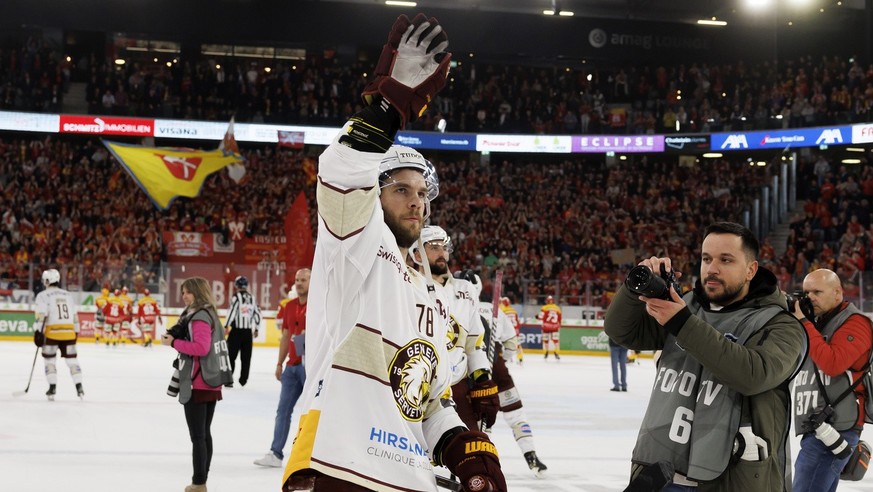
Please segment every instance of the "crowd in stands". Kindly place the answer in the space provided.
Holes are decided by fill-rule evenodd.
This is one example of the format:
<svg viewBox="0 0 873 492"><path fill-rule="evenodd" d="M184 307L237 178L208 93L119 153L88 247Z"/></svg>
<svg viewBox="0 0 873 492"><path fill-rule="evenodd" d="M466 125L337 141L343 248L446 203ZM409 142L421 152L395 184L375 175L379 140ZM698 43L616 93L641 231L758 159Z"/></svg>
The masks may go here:
<svg viewBox="0 0 873 492"><path fill-rule="evenodd" d="M505 291L516 301L557 294L563 303L605 305L637 258L668 253L679 271L696 272L700 229L712 220L737 220L770 177L771 167L748 167L744 161L725 158L690 167L678 166L670 156L639 156L607 166L602 157L496 156L489 163L448 156L437 162L443 188L432 219L450 231L456 243L455 268L477 268L486 280L497 266L506 271ZM26 286L44 265L63 266L69 287L95 291L99 286L157 282L164 253L160 234L175 230L209 231L226 234L229 221L245 222L247 235L282 235L284 214L301 188L315 199L300 170L304 159L314 159L318 149L290 151L267 146L244 147L248 176L240 186L221 173L211 176L198 199L178 199L167 212L159 212L95 138L0 135L0 278ZM513 67L463 61L452 71L449 85L411 129L429 130L445 118L448 131L554 133L710 132L719 130L809 126L873 120L873 69L835 57L805 58L776 65L733 63L578 69ZM94 54L75 65L88 79L87 95L91 113L220 120L337 125L361 107L357 97L367 80L361 65L321 59L271 64L233 59L184 61L171 66L140 59L121 66ZM776 256L774 246L764 240L761 263L775 271L784 290L795 288L809 270L826 265L842 275L850 295L858 294L861 274L873 266L873 221L869 203L873 192L873 167L843 167L825 153L801 160L798 196L804 208L793 224L785 255ZM16 47L0 49L0 109L59 111L63 89L69 83L71 65L37 35Z"/></svg>
<svg viewBox="0 0 873 492"><path fill-rule="evenodd" d="M192 231L228 234L228 222L238 220L245 222L245 235L284 236L283 217L296 195L288 190L312 189L303 185L306 178L301 171L302 152L277 152L271 145L247 151L246 178L239 186L223 172L212 175L206 182L197 200L179 199L165 212L159 211L95 138L32 137L20 138L2 136L0 140L0 223L0 276L11 279L19 286L32 286L45 267L52 266L64 271L64 284L74 290L96 291L105 285L158 285L161 261L165 260L162 235L166 231Z"/></svg>
<svg viewBox="0 0 873 492"><path fill-rule="evenodd" d="M672 65L649 64L616 66L593 63L574 68L511 66L464 59L451 71L448 86L433 102L427 114L408 129L433 131L443 119L449 132L568 134L627 134L722 131L828 125L873 120L873 64L865 68L857 61L834 56L808 57L778 62L745 63L740 59L709 64L695 63ZM146 53L119 66L113 58L98 53L69 62L34 36L0 53L1 108L58 112L72 63L85 83L89 113L225 121L235 115L236 121L338 126L361 107L359 95L366 82L371 63L344 60L340 57L309 56L305 61L205 57L172 61Z"/></svg>
<svg viewBox="0 0 873 492"><path fill-rule="evenodd" d="M26 36L19 42L6 45L0 44L0 110L8 110L58 113L62 111L63 96L71 77L71 66L61 55L60 50L46 41L39 33L34 32Z"/></svg>
<svg viewBox="0 0 873 492"><path fill-rule="evenodd" d="M447 89L435 99L425 117L410 125L409 130L433 131L443 119L449 132L567 134L629 134L720 131L815 126L873 119L873 65L867 68L833 56L815 60L810 57L781 63L778 68L767 62L748 66L741 61L714 65L696 64L669 66L588 67L581 69L523 67L467 62L453 69ZM284 61L273 63L230 60L219 62L212 60L184 61L171 68L145 61L129 63L120 69L111 61L93 57L87 94L91 114L117 114L225 121L235 114L237 121L336 126L360 108L359 95L367 80L362 64L342 64L334 60Z"/></svg>
<svg viewBox="0 0 873 492"><path fill-rule="evenodd" d="M442 193L434 205L433 222L446 228L455 239L454 268L475 268L488 280L496 267L505 269L505 291L518 301L556 294L566 303L604 305L638 258L669 253L679 271L695 272L701 226L718 219L740 221L761 187L770 182L770 167L749 167L744 160L711 159L698 166L677 166L660 157L642 156L608 165L600 158L575 159L505 155L489 163L458 159L437 159ZM178 198L166 212L158 211L95 138L68 136L0 137L0 208L3 212L0 233L0 272L27 286L47 264L64 268L67 286L94 291L104 284L157 283L165 256L161 233L172 231L213 232L228 235L228 222L243 221L246 235L283 236L284 216L299 190L304 190L314 204L314 191L303 168L307 150L292 151L265 145L242 148L247 160L247 179L238 185L222 171L209 177L198 199ZM313 235L316 222L312 206Z"/></svg>
<svg viewBox="0 0 873 492"><path fill-rule="evenodd" d="M818 158L804 161L800 175L806 178L798 188L798 199L802 201L802 208L792 222L785 254L780 264L784 276L791 275L797 287L805 274L818 268L828 268L838 273L843 281L846 295L852 299L864 298L868 300L873 293L873 282L863 283L862 275L873 268L873 210L870 203L873 198L873 167L836 164L822 156Z"/></svg>

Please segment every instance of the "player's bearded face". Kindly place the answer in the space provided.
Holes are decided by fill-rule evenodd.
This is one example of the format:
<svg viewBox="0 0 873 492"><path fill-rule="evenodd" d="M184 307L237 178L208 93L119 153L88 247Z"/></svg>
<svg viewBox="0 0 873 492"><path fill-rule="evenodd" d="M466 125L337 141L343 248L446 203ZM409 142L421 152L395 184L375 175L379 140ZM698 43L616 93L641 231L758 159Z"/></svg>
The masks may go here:
<svg viewBox="0 0 873 492"><path fill-rule="evenodd" d="M438 275L444 275L448 273L448 253L442 243L434 241L426 244L425 246L431 274Z"/></svg>
<svg viewBox="0 0 873 492"><path fill-rule="evenodd" d="M417 241L420 235L423 222L425 206L427 198L427 185L421 173L411 169L401 169L392 174L392 183L382 188L380 198L386 223L396 238L399 248L409 248Z"/></svg>

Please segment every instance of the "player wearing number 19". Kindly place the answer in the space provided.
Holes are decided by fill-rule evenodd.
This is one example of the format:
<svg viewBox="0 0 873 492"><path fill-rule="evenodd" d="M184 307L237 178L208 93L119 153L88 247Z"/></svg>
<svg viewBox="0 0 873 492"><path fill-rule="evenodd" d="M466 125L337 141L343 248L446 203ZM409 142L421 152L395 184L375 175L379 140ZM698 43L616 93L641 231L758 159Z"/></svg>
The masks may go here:
<svg viewBox="0 0 873 492"><path fill-rule="evenodd" d="M718 221L704 230L699 279L693 290L682 297L669 285L669 300L636 294L625 284L619 289L605 316L605 333L619 344L633 350L663 350L647 409L632 456L631 491L640 479L652 480L655 472L670 464L676 475L659 477L674 482L662 490L738 491L779 492L790 490L791 455L788 446L791 407L789 384L804 358L807 346L805 330L787 310L785 298L778 289L775 275L757 264L758 242L750 230L740 224ZM653 272L673 270L670 257L652 257L639 263Z"/></svg>
<svg viewBox="0 0 873 492"><path fill-rule="evenodd" d="M34 341L37 347L42 347L42 355L44 360L46 377L50 387L46 394L49 400L53 401L56 393L57 378L56 353L60 352L68 367L80 398L84 396L82 384L82 373L77 357L76 342L79 330L78 320L70 294L65 290L60 288L60 273L55 269L50 269L43 272L42 281L46 288L37 295L35 300L36 310L36 327L34 333Z"/></svg>

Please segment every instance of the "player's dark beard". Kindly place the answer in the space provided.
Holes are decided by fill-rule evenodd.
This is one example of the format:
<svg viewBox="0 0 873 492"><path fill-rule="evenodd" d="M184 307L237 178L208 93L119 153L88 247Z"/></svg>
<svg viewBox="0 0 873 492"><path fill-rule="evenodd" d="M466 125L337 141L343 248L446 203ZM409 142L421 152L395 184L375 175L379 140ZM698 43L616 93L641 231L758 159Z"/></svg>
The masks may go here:
<svg viewBox="0 0 873 492"><path fill-rule="evenodd" d="M725 284L719 279L713 279L723 283L724 291L718 295L713 295L708 292L706 288L703 289L704 294L710 303L722 306L726 306L737 300L736 298L743 288L746 283L742 282L734 286L729 286Z"/></svg>
<svg viewBox="0 0 873 492"><path fill-rule="evenodd" d="M413 232L403 227L399 219L386 211L384 214L384 218L385 222L394 235L398 245L401 248L410 248L418 239L420 235L420 228Z"/></svg>
<svg viewBox="0 0 873 492"><path fill-rule="evenodd" d="M447 263L437 263L439 264L430 263L430 270L432 275L444 275L448 273Z"/></svg>

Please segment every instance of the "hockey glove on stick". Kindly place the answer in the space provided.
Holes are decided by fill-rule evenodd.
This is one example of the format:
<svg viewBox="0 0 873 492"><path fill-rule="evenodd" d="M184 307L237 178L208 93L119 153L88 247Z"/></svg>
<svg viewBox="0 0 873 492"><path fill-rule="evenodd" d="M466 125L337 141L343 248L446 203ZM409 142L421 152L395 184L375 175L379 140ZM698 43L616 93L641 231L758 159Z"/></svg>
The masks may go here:
<svg viewBox="0 0 873 492"><path fill-rule="evenodd" d="M39 330L35 330L34 333L33 339L36 346L37 347L41 347L43 346L45 342L45 338L43 332Z"/></svg>
<svg viewBox="0 0 873 492"><path fill-rule="evenodd" d="M435 458L437 462L442 464L459 477L464 492L506 492L507 486L500 465L496 448L487 435L481 432L464 430L457 428L446 433L437 446L438 454Z"/></svg>
<svg viewBox="0 0 873 492"><path fill-rule="evenodd" d="M484 421L486 428L490 429L496 421L496 417L500 406L498 394L498 388L492 379L488 378L475 383L468 393L474 414L479 415L479 420Z"/></svg>
<svg viewBox="0 0 873 492"><path fill-rule="evenodd" d="M419 14L411 22L404 16L399 17L393 26L388 40L376 68L377 79L367 86L362 95L367 103L375 102L374 95L380 95L396 109L401 117L401 127L423 114L432 97L445 86L451 55L444 51L448 45L447 37L435 18L426 19L423 14ZM398 39L396 33L405 25L407 26ZM388 46L392 46L392 54L387 53ZM390 58L390 66L386 71L386 67ZM396 50L392 45L397 42ZM386 75L379 75L384 70Z"/></svg>

